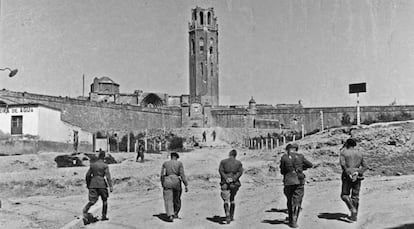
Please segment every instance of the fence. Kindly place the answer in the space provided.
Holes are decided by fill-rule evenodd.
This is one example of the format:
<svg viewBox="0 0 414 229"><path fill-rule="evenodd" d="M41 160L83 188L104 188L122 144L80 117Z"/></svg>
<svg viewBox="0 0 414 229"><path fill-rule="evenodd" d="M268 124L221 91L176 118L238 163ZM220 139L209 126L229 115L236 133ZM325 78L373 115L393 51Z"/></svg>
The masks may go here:
<svg viewBox="0 0 414 229"><path fill-rule="evenodd" d="M245 138L244 141L244 145L250 149L269 150L271 150L287 143L288 142L294 142L298 139L300 139L303 137L302 133L297 133L299 134L287 135L289 136L282 135L275 137L267 136L269 137L261 137Z"/></svg>

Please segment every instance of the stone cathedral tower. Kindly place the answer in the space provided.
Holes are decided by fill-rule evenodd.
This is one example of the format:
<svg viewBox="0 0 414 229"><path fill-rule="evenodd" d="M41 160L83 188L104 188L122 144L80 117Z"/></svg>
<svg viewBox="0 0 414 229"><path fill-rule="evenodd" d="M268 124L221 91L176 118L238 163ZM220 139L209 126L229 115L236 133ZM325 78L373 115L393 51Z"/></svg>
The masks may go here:
<svg viewBox="0 0 414 229"><path fill-rule="evenodd" d="M192 19L189 25L189 59L190 93L190 103L200 103L203 105L211 105L215 106L219 105L219 83L218 42L218 29L217 18L215 17L213 8L204 9L199 7L194 8L196 9L192 9Z"/></svg>

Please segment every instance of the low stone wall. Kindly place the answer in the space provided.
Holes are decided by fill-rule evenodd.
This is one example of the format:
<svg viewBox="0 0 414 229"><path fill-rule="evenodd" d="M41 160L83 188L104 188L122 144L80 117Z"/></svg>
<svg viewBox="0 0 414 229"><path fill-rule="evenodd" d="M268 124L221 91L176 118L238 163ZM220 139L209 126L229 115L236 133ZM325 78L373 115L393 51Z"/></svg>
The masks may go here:
<svg viewBox="0 0 414 229"><path fill-rule="evenodd" d="M212 120L209 125L213 126L231 128L252 127L255 119L262 120L278 120L283 127L295 129L300 132L303 126L306 133L317 129L321 129L321 113L322 111L324 128L334 127L343 125L348 115L350 124L356 122L356 107L316 107L314 108L269 108L252 110L240 108L216 108L212 109L209 115ZM369 123L377 121L392 121L387 119L397 118L399 117L409 119L414 116L414 106L369 106L361 107L361 123ZM270 126L262 128L271 128Z"/></svg>
<svg viewBox="0 0 414 229"><path fill-rule="evenodd" d="M181 127L181 109L177 107L169 108L147 108L129 105L114 104L101 102L96 102L65 97L60 97L34 94L25 92L15 92L4 90L0 90L0 100L9 103L38 103L62 110L62 120L90 132L94 132L103 130L126 131L149 128L174 128Z"/></svg>

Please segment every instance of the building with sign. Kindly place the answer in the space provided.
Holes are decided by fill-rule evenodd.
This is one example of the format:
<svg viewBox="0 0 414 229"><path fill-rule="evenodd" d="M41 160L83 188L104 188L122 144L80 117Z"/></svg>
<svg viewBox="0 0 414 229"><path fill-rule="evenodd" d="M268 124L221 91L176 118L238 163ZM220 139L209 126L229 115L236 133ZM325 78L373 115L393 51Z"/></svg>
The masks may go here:
<svg viewBox="0 0 414 229"><path fill-rule="evenodd" d="M73 143L76 136L78 142L85 142L92 143L92 134L85 131L80 128L62 120L61 117L61 110L41 104L10 104L0 106L0 131L5 134L9 134L13 136L22 136L29 135L38 137L39 140L51 141L69 143Z"/></svg>

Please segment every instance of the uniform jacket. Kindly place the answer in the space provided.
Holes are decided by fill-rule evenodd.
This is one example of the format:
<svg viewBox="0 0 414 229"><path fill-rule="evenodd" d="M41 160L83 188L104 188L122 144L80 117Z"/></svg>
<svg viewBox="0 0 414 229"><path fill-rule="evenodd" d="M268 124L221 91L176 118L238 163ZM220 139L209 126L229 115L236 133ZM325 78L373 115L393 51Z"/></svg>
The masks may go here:
<svg viewBox="0 0 414 229"><path fill-rule="evenodd" d="M313 166L312 163L307 160L304 156L304 155L297 153L291 153L289 156L286 152L282 157L280 163L280 170L282 175L284 175L284 180L283 178L284 185L293 185L304 184L305 182L305 176L303 173L303 171Z"/></svg>
<svg viewBox="0 0 414 229"><path fill-rule="evenodd" d="M175 176L180 177L181 180L184 184L186 187L188 184L184 171L184 168L182 162L177 160L170 160L163 163L161 171L161 179L162 183L164 181L164 177L169 176Z"/></svg>
<svg viewBox="0 0 414 229"><path fill-rule="evenodd" d="M355 172L359 172L358 173L361 177L363 174L368 168L364 160L362 153L358 151L354 148L346 148L340 151L340 164L342 168L343 172L343 175L347 175L348 176Z"/></svg>
<svg viewBox="0 0 414 229"><path fill-rule="evenodd" d="M111 176L110 174L108 165L101 159L100 159L95 162L90 164L90 167L86 174L86 180L88 189L89 188L107 188L109 184L109 187L112 187Z"/></svg>
<svg viewBox="0 0 414 229"><path fill-rule="evenodd" d="M228 178L232 178L234 183L239 186L241 185L239 179L243 173L243 170L242 163L238 160L232 157L228 157L230 158L225 159L220 162L219 171L221 178L221 185L226 184L226 179Z"/></svg>

